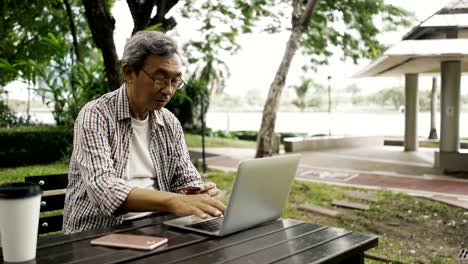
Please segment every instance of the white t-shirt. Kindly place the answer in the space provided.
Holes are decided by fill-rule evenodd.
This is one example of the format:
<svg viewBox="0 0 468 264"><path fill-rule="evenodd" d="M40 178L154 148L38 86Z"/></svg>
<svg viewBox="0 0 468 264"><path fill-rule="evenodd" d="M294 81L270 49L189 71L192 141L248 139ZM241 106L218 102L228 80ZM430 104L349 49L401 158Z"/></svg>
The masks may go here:
<svg viewBox="0 0 468 264"><path fill-rule="evenodd" d="M137 120L132 117L131 124L132 122L133 137L130 143L128 160L126 166L125 179L137 187L144 189L154 189L155 170L150 155L150 138L151 140L149 121L149 113L145 120ZM152 213L150 212L137 212L133 213L128 213L124 216L124 220L129 220L143 217Z"/></svg>

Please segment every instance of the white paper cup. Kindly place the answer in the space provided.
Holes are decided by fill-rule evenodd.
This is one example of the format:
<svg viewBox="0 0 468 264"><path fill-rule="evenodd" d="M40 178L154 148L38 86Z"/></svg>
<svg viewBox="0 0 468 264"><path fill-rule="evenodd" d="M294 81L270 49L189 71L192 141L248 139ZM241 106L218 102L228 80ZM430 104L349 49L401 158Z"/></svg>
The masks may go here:
<svg viewBox="0 0 468 264"><path fill-rule="evenodd" d="M3 258L4 262L25 262L35 259L36 255L36 250L38 231L38 227L40 211L41 191L39 185L27 182L19 182L0 185L0 229Z"/></svg>

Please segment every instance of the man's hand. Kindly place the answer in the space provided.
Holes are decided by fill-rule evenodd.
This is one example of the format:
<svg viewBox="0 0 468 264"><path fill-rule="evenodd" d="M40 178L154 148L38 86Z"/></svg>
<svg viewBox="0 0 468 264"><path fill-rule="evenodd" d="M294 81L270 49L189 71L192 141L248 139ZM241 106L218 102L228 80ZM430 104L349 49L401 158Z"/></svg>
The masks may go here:
<svg viewBox="0 0 468 264"><path fill-rule="evenodd" d="M211 182L205 182L200 188L196 187L192 187L188 186L179 188L179 192L182 191L182 193L189 195L198 194L206 194L210 196L211 197L216 197L220 192L215 183Z"/></svg>
<svg viewBox="0 0 468 264"><path fill-rule="evenodd" d="M224 211L225 207L221 202L211 197L207 194L184 195L180 194L174 194L169 203L169 211L179 216L184 216L193 215L197 216L201 218L208 218L209 216L216 217L222 216Z"/></svg>
<svg viewBox="0 0 468 264"><path fill-rule="evenodd" d="M211 197L215 197L220 193L218 188L217 187L215 183L211 182L205 182L201 187L200 194L206 194L210 196Z"/></svg>

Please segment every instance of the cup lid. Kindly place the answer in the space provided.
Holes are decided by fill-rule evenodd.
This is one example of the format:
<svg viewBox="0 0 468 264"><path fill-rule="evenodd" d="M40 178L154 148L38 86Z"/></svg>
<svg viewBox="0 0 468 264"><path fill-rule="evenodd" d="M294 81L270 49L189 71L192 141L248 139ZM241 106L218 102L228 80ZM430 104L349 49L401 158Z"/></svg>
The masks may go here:
<svg viewBox="0 0 468 264"><path fill-rule="evenodd" d="M12 182L14 183L9 183L1 184L0 187L0 199L12 199L25 198L34 196L39 195L43 192L42 191L39 185L35 183L29 182Z"/></svg>

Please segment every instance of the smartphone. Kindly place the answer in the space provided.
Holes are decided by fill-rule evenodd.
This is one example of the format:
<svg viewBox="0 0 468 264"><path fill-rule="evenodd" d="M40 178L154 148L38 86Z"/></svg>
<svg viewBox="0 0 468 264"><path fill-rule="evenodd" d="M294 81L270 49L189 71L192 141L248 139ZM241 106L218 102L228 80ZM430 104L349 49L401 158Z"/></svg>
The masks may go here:
<svg viewBox="0 0 468 264"><path fill-rule="evenodd" d="M90 241L91 245L97 245L113 247L126 248L136 249L143 250L151 250L156 248L167 243L168 239L164 237L150 236L137 235L125 234L109 234L96 239Z"/></svg>
<svg viewBox="0 0 468 264"><path fill-rule="evenodd" d="M177 189L178 194L179 193L190 194L196 194L200 192L201 191L201 187L193 186L184 186L186 187L181 187Z"/></svg>

